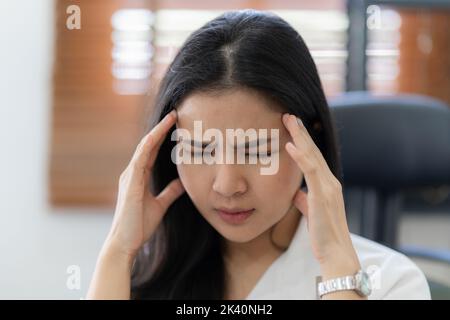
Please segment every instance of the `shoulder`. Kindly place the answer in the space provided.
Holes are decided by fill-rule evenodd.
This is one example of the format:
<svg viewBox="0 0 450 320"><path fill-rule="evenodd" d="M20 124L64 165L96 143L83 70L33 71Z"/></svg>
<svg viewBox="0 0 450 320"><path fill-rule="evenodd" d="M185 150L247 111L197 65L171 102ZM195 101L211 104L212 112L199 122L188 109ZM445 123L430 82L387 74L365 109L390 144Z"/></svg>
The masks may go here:
<svg viewBox="0 0 450 320"><path fill-rule="evenodd" d="M351 234L352 241L356 252L363 268L368 272L371 277L373 290L369 299L431 299L428 283L423 273L414 262L404 255L394 250L370 240L357 235Z"/></svg>

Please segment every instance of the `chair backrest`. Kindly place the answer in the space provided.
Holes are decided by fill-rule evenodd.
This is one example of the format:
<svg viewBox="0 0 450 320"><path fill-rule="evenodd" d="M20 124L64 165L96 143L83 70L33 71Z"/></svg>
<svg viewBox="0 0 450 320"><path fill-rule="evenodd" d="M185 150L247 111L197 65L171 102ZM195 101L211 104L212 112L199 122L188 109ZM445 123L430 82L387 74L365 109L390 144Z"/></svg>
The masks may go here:
<svg viewBox="0 0 450 320"><path fill-rule="evenodd" d="M343 184L347 215L351 231L371 239L395 248L396 244L399 217L402 205L402 189L431 186L450 185L450 107L440 101L427 97L416 95L401 95L381 96L373 95L367 92L350 92L330 100L329 105L335 120L338 135L343 171Z"/></svg>
<svg viewBox="0 0 450 320"><path fill-rule="evenodd" d="M350 92L329 101L331 110L335 118L341 149L341 158L343 166L344 184L352 186L368 186L380 189L397 190L403 187L438 185L450 183L450 107L440 101L427 97L415 95L376 96L366 92Z"/></svg>

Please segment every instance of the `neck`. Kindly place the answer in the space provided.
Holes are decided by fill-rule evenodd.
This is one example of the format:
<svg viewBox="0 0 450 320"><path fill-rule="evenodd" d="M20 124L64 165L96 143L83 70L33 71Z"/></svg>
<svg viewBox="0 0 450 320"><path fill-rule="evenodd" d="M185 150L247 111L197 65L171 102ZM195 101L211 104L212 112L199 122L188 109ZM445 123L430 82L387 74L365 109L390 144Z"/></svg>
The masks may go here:
<svg viewBox="0 0 450 320"><path fill-rule="evenodd" d="M265 272L276 259L288 248L297 229L301 214L295 207L291 207L285 216L279 222L256 238L246 243L239 243L228 241L224 241L224 261L226 273L226 280L225 299L235 299L233 298L245 299Z"/></svg>
<svg viewBox="0 0 450 320"><path fill-rule="evenodd" d="M297 229L298 224L301 218L301 214L295 206L292 206L283 218L273 226L251 241L243 243L238 243L226 240L224 243L224 256L226 264L231 264L234 266L245 266L267 260L273 260L284 252L288 248Z"/></svg>

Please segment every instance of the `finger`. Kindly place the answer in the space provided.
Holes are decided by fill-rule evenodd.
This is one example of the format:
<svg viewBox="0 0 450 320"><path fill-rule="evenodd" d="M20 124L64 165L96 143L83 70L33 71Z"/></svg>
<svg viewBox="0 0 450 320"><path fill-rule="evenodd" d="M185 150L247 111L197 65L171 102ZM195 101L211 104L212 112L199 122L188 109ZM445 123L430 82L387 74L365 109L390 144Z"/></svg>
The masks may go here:
<svg viewBox="0 0 450 320"><path fill-rule="evenodd" d="M156 144L151 151L150 153L149 151L149 157L146 163L146 167L149 171L152 168L157 156L162 145L165 140L164 139L160 139L158 143L156 143ZM166 134L168 133L167 131Z"/></svg>
<svg viewBox="0 0 450 320"><path fill-rule="evenodd" d="M293 115L285 114L283 117L283 122L292 137L294 144L297 148L311 151L310 154L313 157L322 165L326 165L326 162L321 153L319 149L311 137L301 121L301 120Z"/></svg>
<svg viewBox="0 0 450 320"><path fill-rule="evenodd" d="M308 192L312 194L320 194L322 190L322 183L320 179L318 174L319 168L318 164L312 158L307 156L304 151L300 151L298 148L297 149L291 141L285 144L285 148L288 153L293 159L297 164L304 175L304 179L305 179L308 186Z"/></svg>
<svg viewBox="0 0 450 320"><path fill-rule="evenodd" d="M171 127L175 124L176 120L176 114L175 110L173 110L165 116L147 135L143 137L137 148L132 160L138 162L142 166L147 163L149 156L149 151L156 151L161 144L165 136Z"/></svg>
<svg viewBox="0 0 450 320"><path fill-rule="evenodd" d="M303 214L306 216L308 215L308 207L307 198L308 194L300 189L299 189L294 197L294 201L293 199L294 204L301 212Z"/></svg>
<svg viewBox="0 0 450 320"><path fill-rule="evenodd" d="M139 187L148 183L151 168L156 158L157 157L150 157L151 154L158 152L164 137L172 126L176 123L176 113L172 111L164 117L162 121L157 124L140 142L130 163L131 177L130 184Z"/></svg>
<svg viewBox="0 0 450 320"><path fill-rule="evenodd" d="M183 194L185 190L179 178L178 178L171 181L160 193L156 198L163 210L164 213L169 207L179 196Z"/></svg>
<svg viewBox="0 0 450 320"><path fill-rule="evenodd" d="M149 155L145 167L148 172L148 176L151 169L152 168L157 156L162 145L165 140L164 137L168 134L167 130L163 135L148 154ZM177 114L175 109L171 112L173 112L175 117L174 122L175 125L177 118ZM170 125L169 129L172 127Z"/></svg>
<svg viewBox="0 0 450 320"><path fill-rule="evenodd" d="M304 172L308 171L310 175L313 173L318 175L318 179L325 185L332 184L334 176L319 149L299 119L292 115L286 115L283 116L283 121L286 127L293 139L295 148L298 150L297 155L299 166L303 164L301 168Z"/></svg>
<svg viewBox="0 0 450 320"><path fill-rule="evenodd" d="M308 204L307 200L308 194L300 189L299 189L294 197L293 203L299 210L304 217L305 217L307 225L307 229L309 230L309 219Z"/></svg>

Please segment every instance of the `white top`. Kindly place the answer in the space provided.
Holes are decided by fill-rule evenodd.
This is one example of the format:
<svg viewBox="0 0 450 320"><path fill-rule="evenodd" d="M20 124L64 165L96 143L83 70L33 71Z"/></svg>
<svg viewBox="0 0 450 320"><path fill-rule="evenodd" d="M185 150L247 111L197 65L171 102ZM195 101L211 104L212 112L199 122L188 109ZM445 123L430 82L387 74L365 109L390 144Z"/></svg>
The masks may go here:
<svg viewBox="0 0 450 320"><path fill-rule="evenodd" d="M288 249L272 263L247 297L248 300L267 299L290 299L305 300L318 299L316 295L316 277L321 275L319 265L312 252L307 227L306 219L302 217L296 232ZM351 234L351 238L362 268L370 275L372 284L372 292L368 300L387 299L431 299L429 287L423 272L408 258L404 255L389 248L357 235Z"/></svg>

